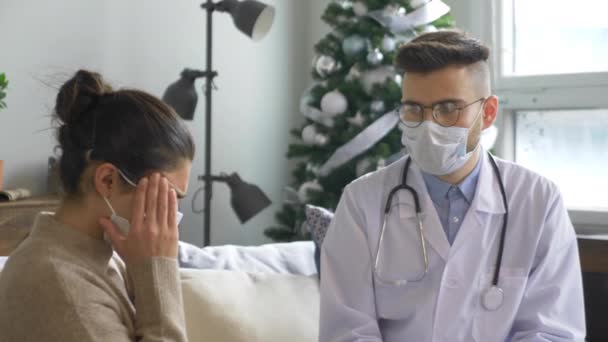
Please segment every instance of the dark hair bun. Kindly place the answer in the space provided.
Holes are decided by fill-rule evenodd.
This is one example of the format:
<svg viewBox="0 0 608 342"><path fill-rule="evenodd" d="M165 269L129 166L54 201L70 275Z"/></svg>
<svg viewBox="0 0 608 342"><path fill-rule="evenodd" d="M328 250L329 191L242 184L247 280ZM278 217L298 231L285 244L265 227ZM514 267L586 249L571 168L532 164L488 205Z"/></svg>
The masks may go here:
<svg viewBox="0 0 608 342"><path fill-rule="evenodd" d="M111 87L105 83L101 75L97 73L85 70L79 70L72 78L62 85L56 99L55 112L57 117L63 124L68 125L79 120L93 105L101 96L112 91Z"/></svg>

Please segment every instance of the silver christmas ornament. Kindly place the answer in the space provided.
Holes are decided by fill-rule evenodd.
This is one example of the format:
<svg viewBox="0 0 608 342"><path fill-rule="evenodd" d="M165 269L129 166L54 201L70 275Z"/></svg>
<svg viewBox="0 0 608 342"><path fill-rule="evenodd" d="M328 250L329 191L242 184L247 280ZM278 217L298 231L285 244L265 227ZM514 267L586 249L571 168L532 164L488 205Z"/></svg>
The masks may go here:
<svg viewBox="0 0 608 342"><path fill-rule="evenodd" d="M335 72L338 68L338 64L334 58L326 55L322 55L317 58L315 65L315 69L318 74L322 77L326 77L330 75Z"/></svg>
<svg viewBox="0 0 608 342"><path fill-rule="evenodd" d="M367 56L367 60L370 64L374 65L378 65L382 63L384 56L380 51L379 49L375 49L371 51L370 51Z"/></svg>

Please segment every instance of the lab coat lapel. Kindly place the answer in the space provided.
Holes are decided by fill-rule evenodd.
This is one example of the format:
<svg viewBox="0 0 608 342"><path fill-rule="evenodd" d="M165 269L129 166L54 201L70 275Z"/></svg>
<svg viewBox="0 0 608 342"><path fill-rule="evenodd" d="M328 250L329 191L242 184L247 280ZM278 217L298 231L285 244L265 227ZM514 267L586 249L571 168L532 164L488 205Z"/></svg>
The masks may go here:
<svg viewBox="0 0 608 342"><path fill-rule="evenodd" d="M500 188L499 181L495 174L492 164L487 153L482 148L480 157L482 162L478 182L473 200L469 209L465 216L459 231L452 247L451 254L453 255L473 238L471 234L479 234L480 230L493 215L501 215L505 213ZM495 229L501 229L498 225Z"/></svg>

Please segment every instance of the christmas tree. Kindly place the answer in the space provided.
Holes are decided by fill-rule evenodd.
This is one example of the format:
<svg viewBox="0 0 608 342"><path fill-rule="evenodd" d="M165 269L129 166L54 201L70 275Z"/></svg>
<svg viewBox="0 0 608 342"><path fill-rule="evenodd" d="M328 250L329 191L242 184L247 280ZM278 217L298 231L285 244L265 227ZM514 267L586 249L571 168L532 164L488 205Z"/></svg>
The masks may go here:
<svg viewBox="0 0 608 342"><path fill-rule="evenodd" d="M298 161L293 173L294 183L285 190L283 208L275 215L279 225L265 229L266 236L276 241L291 241L309 239L309 233L301 226L305 219L304 204L310 204L334 210L345 186L357 178L384 165L402 150L401 131L397 129L398 117L394 110L401 101L401 74L393 68L393 60L399 45L409 41L421 33L450 28L454 25L448 6L439 0L334 0L325 10L322 19L334 29L313 47L316 54L313 64L312 77L315 84L302 96L300 110L306 118L306 123L291 132L298 142L289 145L287 157Z"/></svg>

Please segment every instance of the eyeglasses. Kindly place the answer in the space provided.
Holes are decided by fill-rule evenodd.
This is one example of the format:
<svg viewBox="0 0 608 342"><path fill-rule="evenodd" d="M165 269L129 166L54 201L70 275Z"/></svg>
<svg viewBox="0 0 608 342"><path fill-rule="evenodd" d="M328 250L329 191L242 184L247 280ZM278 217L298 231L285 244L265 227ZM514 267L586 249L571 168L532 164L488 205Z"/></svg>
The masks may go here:
<svg viewBox="0 0 608 342"><path fill-rule="evenodd" d="M397 109L401 121L406 127L415 128L421 125L424 120L425 115L425 111L427 108L432 110L433 120L442 126L447 127L454 126L458 121L462 110L474 104L485 100L485 98L481 98L473 102L461 106L455 101L445 101L426 106L420 104L407 102L400 105Z"/></svg>
<svg viewBox="0 0 608 342"><path fill-rule="evenodd" d="M185 197L185 193L174 184L165 176L163 174L163 177L167 178L168 183L170 187L172 187L175 191L178 199L181 199ZM125 172L119 169L118 168L118 172L125 182L134 187L137 187L137 184L128 176L127 176Z"/></svg>

